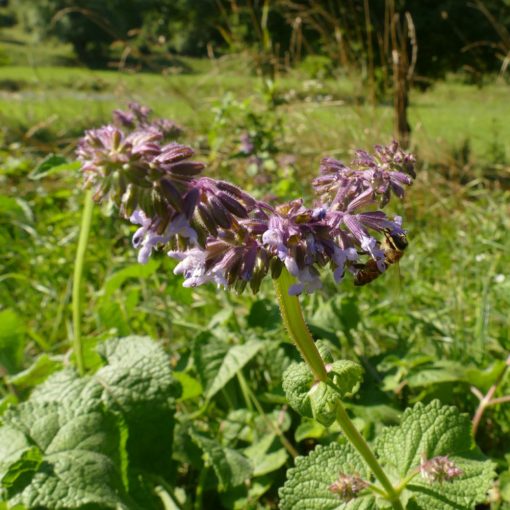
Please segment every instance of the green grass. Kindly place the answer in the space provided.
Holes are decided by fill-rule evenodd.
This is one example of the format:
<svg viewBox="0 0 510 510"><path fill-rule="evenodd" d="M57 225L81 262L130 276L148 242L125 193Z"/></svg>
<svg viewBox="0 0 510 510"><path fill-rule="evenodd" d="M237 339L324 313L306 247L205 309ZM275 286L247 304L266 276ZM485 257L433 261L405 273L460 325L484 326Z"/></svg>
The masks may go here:
<svg viewBox="0 0 510 510"><path fill-rule="evenodd" d="M76 136L85 128L105 122L112 109L120 107L133 100L152 106L159 114L175 119L196 133L207 131L212 119L212 106L229 91L239 100L261 93L261 81L247 72L223 71L221 61L216 69L209 62L210 72L169 75L88 70L83 68L6 66L0 67L0 104L0 122L19 136L66 141L69 136ZM482 88L446 81L425 92L414 91L411 98L410 118L413 129L413 146L428 163L450 166L466 164L505 164L510 153L510 126L507 120L510 113L510 105L506 98L508 86L502 83L493 83ZM342 156L357 146L368 146L392 138L392 107L386 106L372 107L352 101L354 86L344 80L307 83L297 77L284 77L277 81L278 95L287 101L281 108L286 120L289 144L296 147L295 152L319 156L327 153Z"/></svg>

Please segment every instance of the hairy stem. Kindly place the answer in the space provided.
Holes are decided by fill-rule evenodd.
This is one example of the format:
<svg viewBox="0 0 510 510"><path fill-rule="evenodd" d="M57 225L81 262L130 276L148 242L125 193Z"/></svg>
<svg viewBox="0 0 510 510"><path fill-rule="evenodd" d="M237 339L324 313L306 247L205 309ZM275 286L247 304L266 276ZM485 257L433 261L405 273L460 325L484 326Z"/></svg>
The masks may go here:
<svg viewBox="0 0 510 510"><path fill-rule="evenodd" d="M506 400L505 396L500 399L495 399L494 396L499 385L502 381L507 371L510 367L510 355L506 360L505 364L496 378L495 382L489 389L486 395L484 397L478 389L472 388L472 391L477 395L482 395L482 397L479 404L472 421L472 431L473 437L475 437L480 424L481 420L486 408L497 403L504 403Z"/></svg>
<svg viewBox="0 0 510 510"><path fill-rule="evenodd" d="M281 314L286 328L290 337L295 344L317 380L323 382L327 382L327 372L323 361L304 320L301 307L298 298L288 294L289 287L294 283L293 278L284 267L279 278L275 282L276 291Z"/></svg>
<svg viewBox="0 0 510 510"><path fill-rule="evenodd" d="M375 476L385 490L387 498L391 503L395 510L404 510L399 499L399 495L395 489L367 443L363 437L356 428L350 419L343 405L339 401L337 409L337 414L336 418L344 434L350 442L356 449L363 458L372 471Z"/></svg>
<svg viewBox="0 0 510 510"><path fill-rule="evenodd" d="M289 296L288 291L293 282L292 276L284 269L280 277L275 283L280 309L284 323L291 339L296 345L318 381L324 382L336 390L336 386L328 378L325 365L304 320L300 304L298 298L294 296ZM336 418L346 437L363 458L385 491L385 496L391 503L395 510L404 510L398 494L367 443L351 421L339 398Z"/></svg>
<svg viewBox="0 0 510 510"><path fill-rule="evenodd" d="M83 270L83 263L89 235L93 208L92 191L86 191L81 222L80 233L74 267L72 302L73 330L73 349L79 374L83 375L85 370L83 348L81 337L81 282Z"/></svg>

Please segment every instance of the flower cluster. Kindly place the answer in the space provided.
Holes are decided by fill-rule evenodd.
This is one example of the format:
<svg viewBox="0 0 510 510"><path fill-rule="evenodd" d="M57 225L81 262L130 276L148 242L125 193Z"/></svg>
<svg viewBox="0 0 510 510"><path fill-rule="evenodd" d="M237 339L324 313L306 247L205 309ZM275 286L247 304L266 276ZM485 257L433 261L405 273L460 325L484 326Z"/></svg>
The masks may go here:
<svg viewBox="0 0 510 510"><path fill-rule="evenodd" d="M330 267L336 282L341 280L347 270L355 274L367 259L371 260L381 274L386 269L387 258L379 236L404 236L400 217L390 219L381 209L388 202L391 193L402 199L405 186L411 184L414 173L414 158L403 152L395 141L387 147L376 147L375 157L359 150L350 167L328 157L321 162L321 174L313 183L317 198L316 206L308 209L300 199L277 205L271 205L255 198L233 184L201 175L205 165L190 159L194 154L191 148L167 140L169 122L148 120L149 111L138 105L131 105L130 112L114 112L116 123L86 133L77 148L87 186L94 187L96 200L111 199L119 208L123 216L139 227L133 238L133 244L139 251L138 261L145 263L155 248L165 248L170 256L179 260L174 272L185 277L184 285L192 287L210 282L241 291L249 284L255 293L268 272L276 279L284 267L297 280L290 290L291 295L314 291L321 287L319 268Z"/></svg>
<svg viewBox="0 0 510 510"><path fill-rule="evenodd" d="M369 486L369 484L357 475L348 475L340 473L338 479L334 483L329 486L329 490L340 497L341 501L348 502L356 498L360 492Z"/></svg>
<svg viewBox="0 0 510 510"><path fill-rule="evenodd" d="M432 483L437 482L437 483L450 482L455 478L463 475L463 470L456 466L454 462L449 459L448 456L438 456L428 460L423 458L420 465L420 473L423 478Z"/></svg>

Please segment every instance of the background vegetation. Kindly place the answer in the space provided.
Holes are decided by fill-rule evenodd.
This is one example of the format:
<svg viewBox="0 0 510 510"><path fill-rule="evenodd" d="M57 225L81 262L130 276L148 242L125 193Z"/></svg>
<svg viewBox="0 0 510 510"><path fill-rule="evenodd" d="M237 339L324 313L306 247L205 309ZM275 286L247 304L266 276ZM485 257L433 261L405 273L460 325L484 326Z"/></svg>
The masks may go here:
<svg viewBox="0 0 510 510"><path fill-rule="evenodd" d="M398 213L404 216L411 244L399 267L364 289L354 288L349 281L303 300L313 334L343 356L363 363L366 380L348 408L361 432L370 440L382 425L395 423L405 406L438 398L473 416L479 405L476 393L486 394L496 382L496 402L485 410L476 436L482 451L498 463L498 480L484 508L510 509L510 453L506 439L510 430L510 379L505 375L510 346L510 201L510 108L507 64L510 54L510 4L506 0L466 1L245 1L89 1L86 8L71 0L4 0L0 12L0 364L2 378L0 411L52 389L35 389L52 373L70 364L69 350L72 339L72 279L83 197L79 165L72 162L77 139L87 129L109 121L111 111L135 99L186 128L181 139L195 148L213 176L223 176L263 196L269 193L288 199L306 194L323 155L349 160L354 148L389 142L394 135L394 86L390 12L413 20L416 41L402 37L410 56L417 47L417 59L409 90L410 143L419 163L419 178ZM123 444L123 461L111 456L121 472L127 508L277 508L277 492L295 455L308 453L314 446L338 440L339 431L301 418L286 406L281 387L281 372L298 356L283 331L269 281L257 296L228 294L212 288L184 289L172 272L174 263L161 253L145 266L138 265L130 241L131 230L107 207L96 207L85 258L83 328L88 374L115 364L115 338L136 335L157 338L164 349L155 353L140 341L181 382L182 394L162 380L157 387L167 392L173 404L145 403L169 428L165 438L131 424L132 414L122 415L132 436L149 437L141 447ZM113 507L106 495L101 501L83 501L74 507ZM240 150L247 134L255 146L249 155ZM151 469L160 455L154 445L163 445L164 465Z"/></svg>

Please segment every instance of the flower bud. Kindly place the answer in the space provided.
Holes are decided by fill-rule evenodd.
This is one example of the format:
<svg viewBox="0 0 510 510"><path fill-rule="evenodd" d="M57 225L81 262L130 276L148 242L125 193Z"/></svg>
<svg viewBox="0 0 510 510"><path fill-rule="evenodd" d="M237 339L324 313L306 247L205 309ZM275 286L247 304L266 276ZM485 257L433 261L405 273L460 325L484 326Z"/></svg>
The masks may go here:
<svg viewBox="0 0 510 510"><path fill-rule="evenodd" d="M225 229L229 229L231 227L232 223L231 217L225 207L219 199L214 196L209 196L209 210L217 225Z"/></svg>
<svg viewBox="0 0 510 510"><path fill-rule="evenodd" d="M199 162L187 161L180 161L180 162L173 164L169 167L169 171L173 174L178 174L184 176L194 176L200 174L204 168L204 164Z"/></svg>
<svg viewBox="0 0 510 510"><path fill-rule="evenodd" d="M217 237L218 233L217 227L215 222L207 207L200 203L197 207L198 215L203 224L212 236Z"/></svg>
<svg viewBox="0 0 510 510"><path fill-rule="evenodd" d="M455 478L457 478L463 475L463 470L456 466L453 461L449 460L448 456L436 456L429 460L428 461L423 454L420 466L420 473L423 478L432 483L437 483L441 484L444 482L450 482Z"/></svg>
<svg viewBox="0 0 510 510"><path fill-rule="evenodd" d="M348 475L340 473L338 479L334 483L329 486L329 490L340 497L341 501L348 502L356 498L361 491L368 487L369 484L358 475Z"/></svg>
<svg viewBox="0 0 510 510"><path fill-rule="evenodd" d="M186 218L191 219L197 205L199 198L199 190L193 187L184 197L183 202L183 206L182 210L186 217Z"/></svg>
<svg viewBox="0 0 510 510"><path fill-rule="evenodd" d="M224 192L219 191L216 196L221 202L227 210L236 216L240 218L248 218L248 213L245 207L238 201L231 196Z"/></svg>
<svg viewBox="0 0 510 510"><path fill-rule="evenodd" d="M167 201L174 209L178 211L182 211L184 207L184 202L182 196L176 188L169 179L164 178L159 181L159 189L164 197Z"/></svg>

